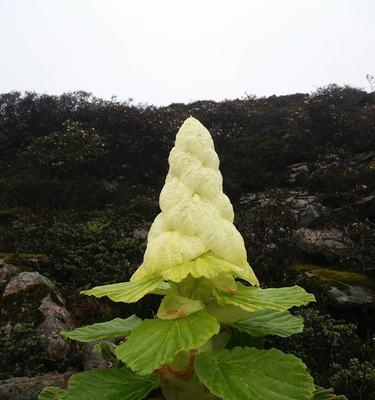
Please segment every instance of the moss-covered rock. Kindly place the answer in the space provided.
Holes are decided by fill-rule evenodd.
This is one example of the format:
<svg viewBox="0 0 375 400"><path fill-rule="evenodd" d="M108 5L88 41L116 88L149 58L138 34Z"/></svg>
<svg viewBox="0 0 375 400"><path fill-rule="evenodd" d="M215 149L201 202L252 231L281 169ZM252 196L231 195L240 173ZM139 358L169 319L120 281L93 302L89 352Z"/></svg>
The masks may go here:
<svg viewBox="0 0 375 400"><path fill-rule="evenodd" d="M355 272L345 270L329 268L322 266L310 264L304 264L298 263L291 267L292 271L297 272L302 279L303 273L306 278L315 280L319 285L332 286L338 286L342 287L349 286L357 286L370 289L375 289L375 282L365 275Z"/></svg>
<svg viewBox="0 0 375 400"><path fill-rule="evenodd" d="M48 259L48 255L47 254L39 253L27 253L23 252L19 253L5 252L1 252L0 255L0 259L4 263L13 264L17 266L22 266L29 265L31 261L31 263L37 263Z"/></svg>
<svg viewBox="0 0 375 400"><path fill-rule="evenodd" d="M59 335L60 331L74 328L71 315L65 308L64 303L52 281L36 272L22 272L12 277L6 285L1 298L0 311L0 370L4 371L9 376L13 375L17 376L37 374L53 370L63 371L72 365L76 364L76 360L79 353L75 344L65 340Z"/></svg>
<svg viewBox="0 0 375 400"><path fill-rule="evenodd" d="M31 378L24 377L12 378L6 380L0 381L0 398L3 400L35 400L43 388L47 386L55 386L65 388L68 380L71 374L69 373L60 374L52 373L47 374Z"/></svg>
<svg viewBox="0 0 375 400"><path fill-rule="evenodd" d="M320 300L342 317L358 321L363 328L367 333L372 332L375 326L375 281L362 274L350 271L330 268L316 265L306 264L295 264L291 268L295 276L297 283L319 296Z"/></svg>
<svg viewBox="0 0 375 400"><path fill-rule="evenodd" d="M1 301L0 321L13 323L18 322L30 322L37 323L41 322L44 318L43 314L40 308L42 301L46 296L55 291L55 285L47 278L41 275L37 272L22 272L11 279L5 287Z"/></svg>

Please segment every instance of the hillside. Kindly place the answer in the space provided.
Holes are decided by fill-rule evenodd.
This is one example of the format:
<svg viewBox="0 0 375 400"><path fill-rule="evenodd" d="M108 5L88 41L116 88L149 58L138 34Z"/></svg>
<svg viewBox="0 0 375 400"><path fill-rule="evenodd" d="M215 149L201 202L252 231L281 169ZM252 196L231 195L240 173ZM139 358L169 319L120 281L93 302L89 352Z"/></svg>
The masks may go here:
<svg viewBox="0 0 375 400"><path fill-rule="evenodd" d="M305 333L295 338L274 340L272 344L302 357L319 385L330 387L352 399L375 400L375 352L374 345L375 317L375 95L354 88L331 85L314 93L262 98L250 97L219 102L206 101L157 107L101 100L81 91L55 96L13 92L0 95L0 268L1 311L0 316L0 379L22 376L31 377L52 371L60 373L84 367L80 351L62 344L63 349L52 354L36 334L42 319L37 310L46 293L57 293L64 305L64 323L68 326L137 313L149 317L155 309L155 299L151 296L137 306L110 306L108 302L83 298L78 295L79 289L127 280L142 260L148 230L158 211L158 197L168 168L167 159L179 126L190 114L200 120L211 132L221 163L225 193L233 200L236 216L235 223L245 240L249 259L264 287L298 283L316 295L320 303L302 311L306 321ZM30 286L39 287L35 293L26 288L9 297L9 284L25 272L38 272L55 283L57 288L42 280ZM34 355L30 362L25 362L25 353Z"/></svg>

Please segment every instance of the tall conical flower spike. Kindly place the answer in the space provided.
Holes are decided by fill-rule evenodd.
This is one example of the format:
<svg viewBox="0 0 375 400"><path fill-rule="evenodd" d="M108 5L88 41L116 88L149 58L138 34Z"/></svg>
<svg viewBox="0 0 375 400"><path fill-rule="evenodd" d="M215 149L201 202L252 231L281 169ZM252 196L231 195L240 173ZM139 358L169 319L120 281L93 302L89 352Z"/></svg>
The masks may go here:
<svg viewBox="0 0 375 400"><path fill-rule="evenodd" d="M243 279L256 286L260 284L248 263L243 238L233 224L234 215L232 206L227 196L223 193L222 178L219 168L219 159L215 151L213 141L209 132L197 119L190 117L183 124L177 134L175 144L169 156L169 172L159 198L161 213L155 218L148 235L148 241L142 264L131 278L133 282L152 274L162 275L164 280L179 282L190 274L195 278L204 277L211 279L223 274L230 274Z"/></svg>

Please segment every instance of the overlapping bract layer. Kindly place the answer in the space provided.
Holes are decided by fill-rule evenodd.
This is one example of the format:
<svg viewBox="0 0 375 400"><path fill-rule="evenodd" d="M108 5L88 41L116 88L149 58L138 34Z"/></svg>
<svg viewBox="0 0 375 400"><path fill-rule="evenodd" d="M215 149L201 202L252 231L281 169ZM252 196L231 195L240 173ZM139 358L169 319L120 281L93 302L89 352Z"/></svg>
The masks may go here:
<svg viewBox="0 0 375 400"><path fill-rule="evenodd" d="M213 277L227 272L258 287L258 280L248 263L243 238L233 224L234 215L232 206L227 196L223 193L222 178L219 168L219 162L210 133L197 119L190 117L184 123L177 134L175 144L169 156L169 172L160 195L160 204L161 212L155 219L148 236L148 242L143 262L132 277L132 281L136 281L150 274L160 274L164 279L179 282L190 274L195 277Z"/></svg>

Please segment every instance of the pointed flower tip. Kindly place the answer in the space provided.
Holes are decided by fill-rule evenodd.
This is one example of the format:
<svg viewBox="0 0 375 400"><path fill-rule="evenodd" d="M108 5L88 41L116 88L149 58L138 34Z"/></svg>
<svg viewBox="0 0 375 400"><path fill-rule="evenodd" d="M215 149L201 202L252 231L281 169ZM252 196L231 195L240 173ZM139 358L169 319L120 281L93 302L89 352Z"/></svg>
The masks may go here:
<svg viewBox="0 0 375 400"><path fill-rule="evenodd" d="M190 125L196 125L204 127L204 126L199 120L192 116L190 116L184 121L183 125L187 124Z"/></svg>

